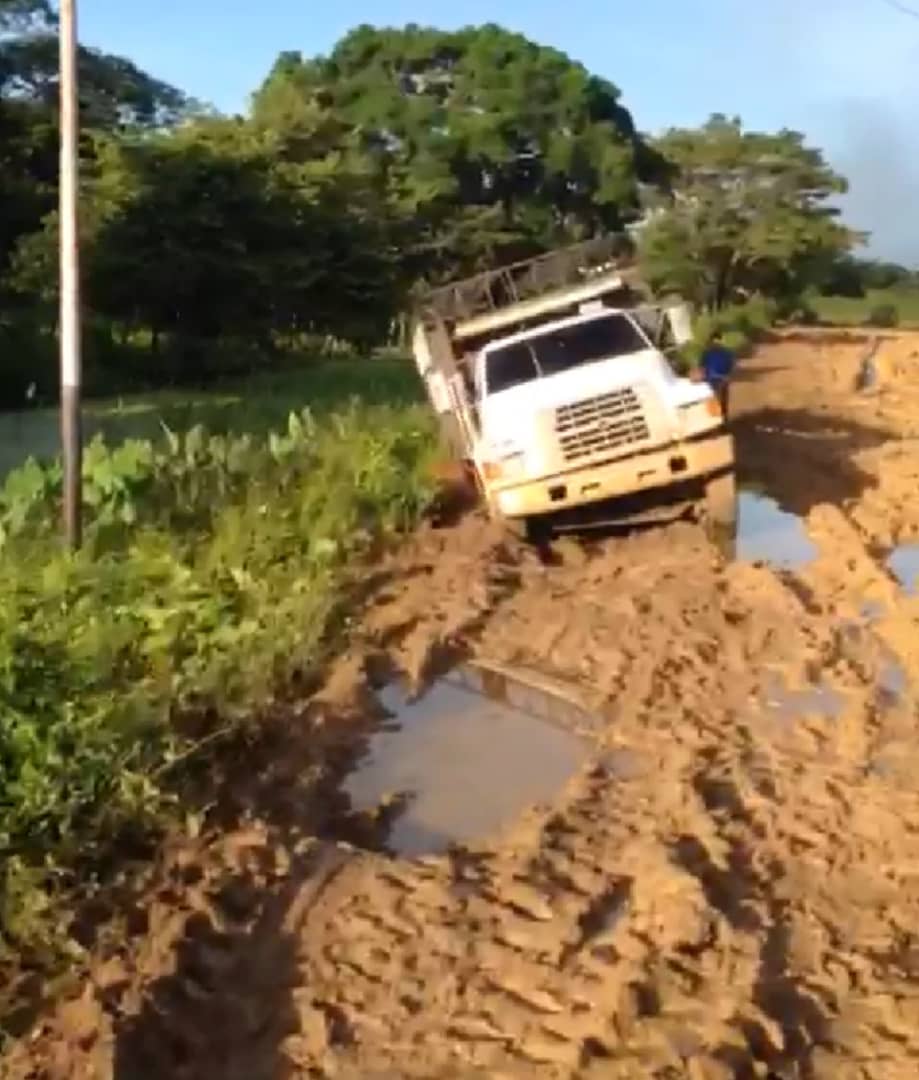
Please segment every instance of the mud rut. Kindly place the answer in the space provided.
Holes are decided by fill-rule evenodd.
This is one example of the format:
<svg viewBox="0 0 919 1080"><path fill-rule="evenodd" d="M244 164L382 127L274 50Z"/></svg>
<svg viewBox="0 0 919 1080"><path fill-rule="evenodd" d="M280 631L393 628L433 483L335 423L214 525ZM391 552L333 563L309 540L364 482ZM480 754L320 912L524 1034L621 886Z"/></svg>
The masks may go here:
<svg viewBox="0 0 919 1080"><path fill-rule="evenodd" d="M919 675L919 599L907 597L884 566L884 550L919 533L919 340L896 337L881 347L878 391L860 396L852 390L864 344L807 338L771 344L743 369L735 395L742 476L805 518L819 558L794 573L723 561L692 524L680 524L594 545L558 544L551 567L472 516L452 530L423 529L369 584L365 612L320 699L282 711L262 770L243 762L221 825L166 847L145 890L94 943L92 977L8 1055L4 1074L11 1077L218 1078L339 1077L905 1078L919 1076L919 715L910 686ZM357 756L375 717L367 679L398 667L420 682L468 654L528 667L575 683L596 720L584 733L594 747L590 762L550 807L536 808L483 845L410 862L375 853L392 808L355 815L336 793L336 781ZM777 678L790 691L821 682L842 696L839 716L771 701Z"/></svg>

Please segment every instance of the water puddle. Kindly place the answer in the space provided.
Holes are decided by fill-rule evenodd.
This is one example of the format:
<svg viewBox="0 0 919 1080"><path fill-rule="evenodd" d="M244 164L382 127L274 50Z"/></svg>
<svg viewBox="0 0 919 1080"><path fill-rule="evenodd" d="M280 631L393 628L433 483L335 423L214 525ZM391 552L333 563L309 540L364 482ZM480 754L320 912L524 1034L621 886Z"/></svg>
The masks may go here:
<svg viewBox="0 0 919 1080"><path fill-rule="evenodd" d="M887 616L887 607L881 600L865 600L860 607L860 613L861 617L869 625L879 622Z"/></svg>
<svg viewBox="0 0 919 1080"><path fill-rule="evenodd" d="M884 648L882 655L881 668L877 679L875 691L875 699L877 706L881 709L891 709L910 697L910 684L906 669L894 653L890 649Z"/></svg>
<svg viewBox="0 0 919 1080"><path fill-rule="evenodd" d="M821 680L800 689L790 689L782 672L767 672L760 709L772 719L787 723L806 717L838 720L844 713L847 703L847 696ZM909 698L910 690L908 675L901 662L891 650L882 648L879 667L873 689L873 701L875 708L882 712L892 711Z"/></svg>
<svg viewBox="0 0 919 1080"><path fill-rule="evenodd" d="M765 709L772 718L784 721L791 721L806 716L838 719L843 713L845 706L845 698L840 692L823 683L818 683L799 689L790 689L781 673L772 672L767 677L763 704Z"/></svg>
<svg viewBox="0 0 919 1080"><path fill-rule="evenodd" d="M577 705L538 686L528 685L499 672L467 665L439 681L419 699L411 701L401 686L393 684L380 692L380 701L395 720L372 736L366 758L342 785L355 811L367 811L398 796L401 808L389 827L384 846L395 854L410 856L443 852L454 844L468 843L492 835L532 805L551 800L588 757L588 743L559 725L563 722L578 725L587 716Z"/></svg>
<svg viewBox="0 0 919 1080"><path fill-rule="evenodd" d="M783 510L774 499L754 491L741 491L738 496L738 512L736 546L736 559L749 562L764 562L777 569L795 569L817 558L818 550L816 545L809 537L799 516Z"/></svg>
<svg viewBox="0 0 919 1080"><path fill-rule="evenodd" d="M909 596L919 595L919 543L901 545L895 549L887 561L887 566L897 579L905 592Z"/></svg>

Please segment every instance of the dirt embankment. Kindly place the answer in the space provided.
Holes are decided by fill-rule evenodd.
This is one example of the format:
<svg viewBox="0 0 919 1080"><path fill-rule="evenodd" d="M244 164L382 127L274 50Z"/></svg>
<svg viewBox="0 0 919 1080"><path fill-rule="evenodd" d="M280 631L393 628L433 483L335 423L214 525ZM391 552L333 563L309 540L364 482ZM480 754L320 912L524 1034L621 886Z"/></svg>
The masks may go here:
<svg viewBox="0 0 919 1080"><path fill-rule="evenodd" d="M722 560L693 525L680 524L594 545L562 542L550 567L473 516L452 530L423 530L381 571L364 616L323 697L280 725L271 772L241 778L234 825L165 851L148 891L119 930L96 943L92 979L7 1056L5 1076L56 1078L480 1077L904 1078L919 1076L919 716L912 687L919 685L919 602L900 588L884 564L884 549L919 533L915 439L919 423L919 338L881 343L874 384L856 392L865 342L782 341L762 349L738 376L736 427L743 480L802 517L819 555L790 572ZM575 685L592 715L589 761L551 805L533 809L499 835L441 857L399 861L374 852L392 807L361 815L348 812L332 781L352 762L375 718L367 679L397 666L422 683L463 655L532 668Z"/></svg>

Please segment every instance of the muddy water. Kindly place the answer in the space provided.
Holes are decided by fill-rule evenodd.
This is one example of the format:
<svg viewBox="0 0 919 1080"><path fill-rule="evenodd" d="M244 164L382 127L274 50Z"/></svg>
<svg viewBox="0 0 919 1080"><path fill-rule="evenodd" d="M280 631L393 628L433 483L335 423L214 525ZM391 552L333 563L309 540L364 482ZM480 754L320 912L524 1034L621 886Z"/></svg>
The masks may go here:
<svg viewBox="0 0 919 1080"><path fill-rule="evenodd" d="M560 697L496 673L470 666L456 671L438 682L420 699L411 701L402 687L395 684L383 690L379 697L394 721L373 736L365 759L346 781L343 787L355 810L368 810L395 796L404 801L404 808L393 823L385 844L393 853L410 856L441 852L453 845L489 838L532 805L551 801L587 758L587 744L559 724L578 720L578 708Z"/></svg>
<svg viewBox="0 0 919 1080"><path fill-rule="evenodd" d="M900 583L907 595L914 596L919 594L919 543L901 545L896 548L890 556L887 563L888 567Z"/></svg>
<svg viewBox="0 0 919 1080"><path fill-rule="evenodd" d="M738 498L738 510L736 548L736 559L749 562L764 562L777 569L796 569L817 557L817 547L808 536L801 518L782 509L774 499L754 491L740 491Z"/></svg>
<svg viewBox="0 0 919 1080"><path fill-rule="evenodd" d="M886 651L883 664L877 682L876 693L879 704L888 706L892 706L912 695L912 690L908 675L903 665L893 653Z"/></svg>
<svg viewBox="0 0 919 1080"><path fill-rule="evenodd" d="M845 699L840 693L824 683L819 683L799 689L789 687L781 673L771 672L767 674L763 704L769 716L774 719L782 721L792 721L804 716L824 717L828 719L838 719L845 709Z"/></svg>

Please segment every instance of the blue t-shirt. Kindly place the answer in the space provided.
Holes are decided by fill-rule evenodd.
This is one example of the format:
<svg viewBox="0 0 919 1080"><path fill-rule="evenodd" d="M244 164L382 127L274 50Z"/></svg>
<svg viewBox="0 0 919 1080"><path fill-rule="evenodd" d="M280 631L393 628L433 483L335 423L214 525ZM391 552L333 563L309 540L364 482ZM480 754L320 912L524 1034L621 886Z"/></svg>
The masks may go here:
<svg viewBox="0 0 919 1080"><path fill-rule="evenodd" d="M710 383L717 383L722 382L730 376L734 365L734 357L732 351L721 345L712 345L706 349L701 358L701 364L705 379Z"/></svg>

